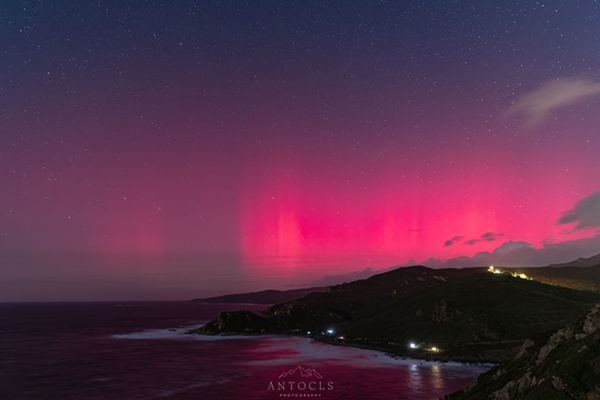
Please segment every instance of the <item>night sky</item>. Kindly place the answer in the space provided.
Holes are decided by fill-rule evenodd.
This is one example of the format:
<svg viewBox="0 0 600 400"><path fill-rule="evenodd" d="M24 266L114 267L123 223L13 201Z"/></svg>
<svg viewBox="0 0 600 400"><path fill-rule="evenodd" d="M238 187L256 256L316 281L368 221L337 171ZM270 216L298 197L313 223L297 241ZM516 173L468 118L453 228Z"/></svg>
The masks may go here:
<svg viewBox="0 0 600 400"><path fill-rule="evenodd" d="M285 288L314 282L325 276L413 263L476 265L484 260L535 266L600 253L600 4L594 1L474 1L325 2L321 1L130 1L13 1L0 4L0 300L179 299L253 289Z"/></svg>

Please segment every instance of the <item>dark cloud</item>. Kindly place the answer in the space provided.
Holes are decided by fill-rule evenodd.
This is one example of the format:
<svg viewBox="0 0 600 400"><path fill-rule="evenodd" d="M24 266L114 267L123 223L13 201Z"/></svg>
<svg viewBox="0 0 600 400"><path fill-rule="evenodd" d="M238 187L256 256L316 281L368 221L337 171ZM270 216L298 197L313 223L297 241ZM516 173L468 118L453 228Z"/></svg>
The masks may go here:
<svg viewBox="0 0 600 400"><path fill-rule="evenodd" d="M480 237L466 240L463 236L456 236L446 241L444 244L445 247L449 247L461 241L467 245L474 245L480 242L484 241L489 242L497 240L504 235L501 233L491 232L487 232L480 235Z"/></svg>
<svg viewBox="0 0 600 400"><path fill-rule="evenodd" d="M484 241L494 241L502 237L504 235L501 233L489 232L485 232L487 233L482 234L480 238Z"/></svg>
<svg viewBox="0 0 600 400"><path fill-rule="evenodd" d="M527 242L515 241L506 242L501 245L491 252L481 252L472 257L458 257L444 261L437 259L428 259L423 265L439 268L484 266L492 264L498 265L526 267L541 266L571 261L580 257L590 257L600 253L600 233L594 237L569 241L560 243L546 243L541 247L537 248Z"/></svg>
<svg viewBox="0 0 600 400"><path fill-rule="evenodd" d="M565 212L558 222L559 225L575 224L575 229L579 230L587 228L591 228L600 227L600 191L594 194L581 200L576 204L575 208L569 211Z"/></svg>
<svg viewBox="0 0 600 400"><path fill-rule="evenodd" d="M495 249L494 253L498 254L499 255L504 255L516 250L528 249L528 248L532 249L533 247L529 243L522 241L509 241L511 242L506 242L502 244L502 245Z"/></svg>
<svg viewBox="0 0 600 400"><path fill-rule="evenodd" d="M463 240L465 238L462 236L454 236L454 237L445 241L444 246L446 247L450 247Z"/></svg>

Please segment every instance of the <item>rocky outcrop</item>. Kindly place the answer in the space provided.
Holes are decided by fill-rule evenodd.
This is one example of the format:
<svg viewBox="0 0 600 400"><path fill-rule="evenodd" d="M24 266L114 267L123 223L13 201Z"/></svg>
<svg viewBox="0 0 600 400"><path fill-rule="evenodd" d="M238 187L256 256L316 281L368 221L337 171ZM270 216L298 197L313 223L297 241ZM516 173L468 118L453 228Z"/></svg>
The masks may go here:
<svg viewBox="0 0 600 400"><path fill-rule="evenodd" d="M191 332L191 333L212 334L259 334L271 331L275 328L270 320L260 315L250 311L236 311L234 312L221 312L217 318L202 327Z"/></svg>
<svg viewBox="0 0 600 400"><path fill-rule="evenodd" d="M446 400L472 400L477 399L508 400L531 399L555 399L600 400L600 304L594 307L584 318L557 331L543 339L526 341L514 359L481 376L475 385L447 397Z"/></svg>

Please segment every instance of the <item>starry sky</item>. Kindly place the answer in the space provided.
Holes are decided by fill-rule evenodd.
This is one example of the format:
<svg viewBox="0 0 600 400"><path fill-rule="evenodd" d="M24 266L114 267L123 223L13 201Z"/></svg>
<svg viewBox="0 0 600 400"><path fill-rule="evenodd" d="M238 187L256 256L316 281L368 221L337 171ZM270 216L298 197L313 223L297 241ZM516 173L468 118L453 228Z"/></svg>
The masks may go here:
<svg viewBox="0 0 600 400"><path fill-rule="evenodd" d="M384 1L362 2L338 1L95 1L11 1L0 6L0 301L45 300L177 299L247 290L292 287L317 282L323 277L411 264L472 266L488 260L535 266L600 253L600 4L594 1Z"/></svg>

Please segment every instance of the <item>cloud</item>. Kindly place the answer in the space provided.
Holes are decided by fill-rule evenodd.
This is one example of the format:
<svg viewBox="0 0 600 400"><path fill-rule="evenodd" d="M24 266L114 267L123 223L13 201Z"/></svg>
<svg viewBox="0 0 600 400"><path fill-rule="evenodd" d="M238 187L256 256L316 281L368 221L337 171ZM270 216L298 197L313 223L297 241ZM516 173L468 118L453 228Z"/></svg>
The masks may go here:
<svg viewBox="0 0 600 400"><path fill-rule="evenodd" d="M520 241L510 241L504 243L491 252L481 252L472 257L458 257L447 260L433 259L429 259L422 264L437 268L452 268L485 266L490 264L520 267L527 267L542 266L571 261L580 257L590 257L600 253L600 234L593 237L582 239L578 239L560 243L546 243L541 247L537 248L529 243Z"/></svg>
<svg viewBox="0 0 600 400"><path fill-rule="evenodd" d="M595 95L600 94L600 82L589 79L581 78L563 78L544 82L539 88L522 96L516 103L509 108L507 112L507 116L518 115L525 116L525 124L530 127L538 125L553 112L558 109L575 103Z"/></svg>
<svg viewBox="0 0 600 400"><path fill-rule="evenodd" d="M491 232L487 232L483 234L482 234L480 238L484 241L494 241L498 239L504 235L501 233Z"/></svg>
<svg viewBox="0 0 600 400"><path fill-rule="evenodd" d="M450 247L463 240L465 238L462 236L454 236L454 237L445 241L444 246L446 247Z"/></svg>
<svg viewBox="0 0 600 400"><path fill-rule="evenodd" d="M477 238L469 239L465 241L463 236L456 236L446 241L444 244L445 247L449 247L452 246L460 241L467 245L474 245L483 241L488 242L494 241L498 239L504 235L501 233L491 232L487 232L482 234Z"/></svg>
<svg viewBox="0 0 600 400"><path fill-rule="evenodd" d="M565 212L558 222L559 225L575 224L575 229L578 230L589 228L595 228L600 227L600 191L594 194L581 200L576 204L574 209Z"/></svg>
<svg viewBox="0 0 600 400"><path fill-rule="evenodd" d="M530 248L534 248L529 243L521 241L509 241L511 242L506 242L497 248L496 248L494 252L500 255L504 255L516 250L526 249Z"/></svg>

